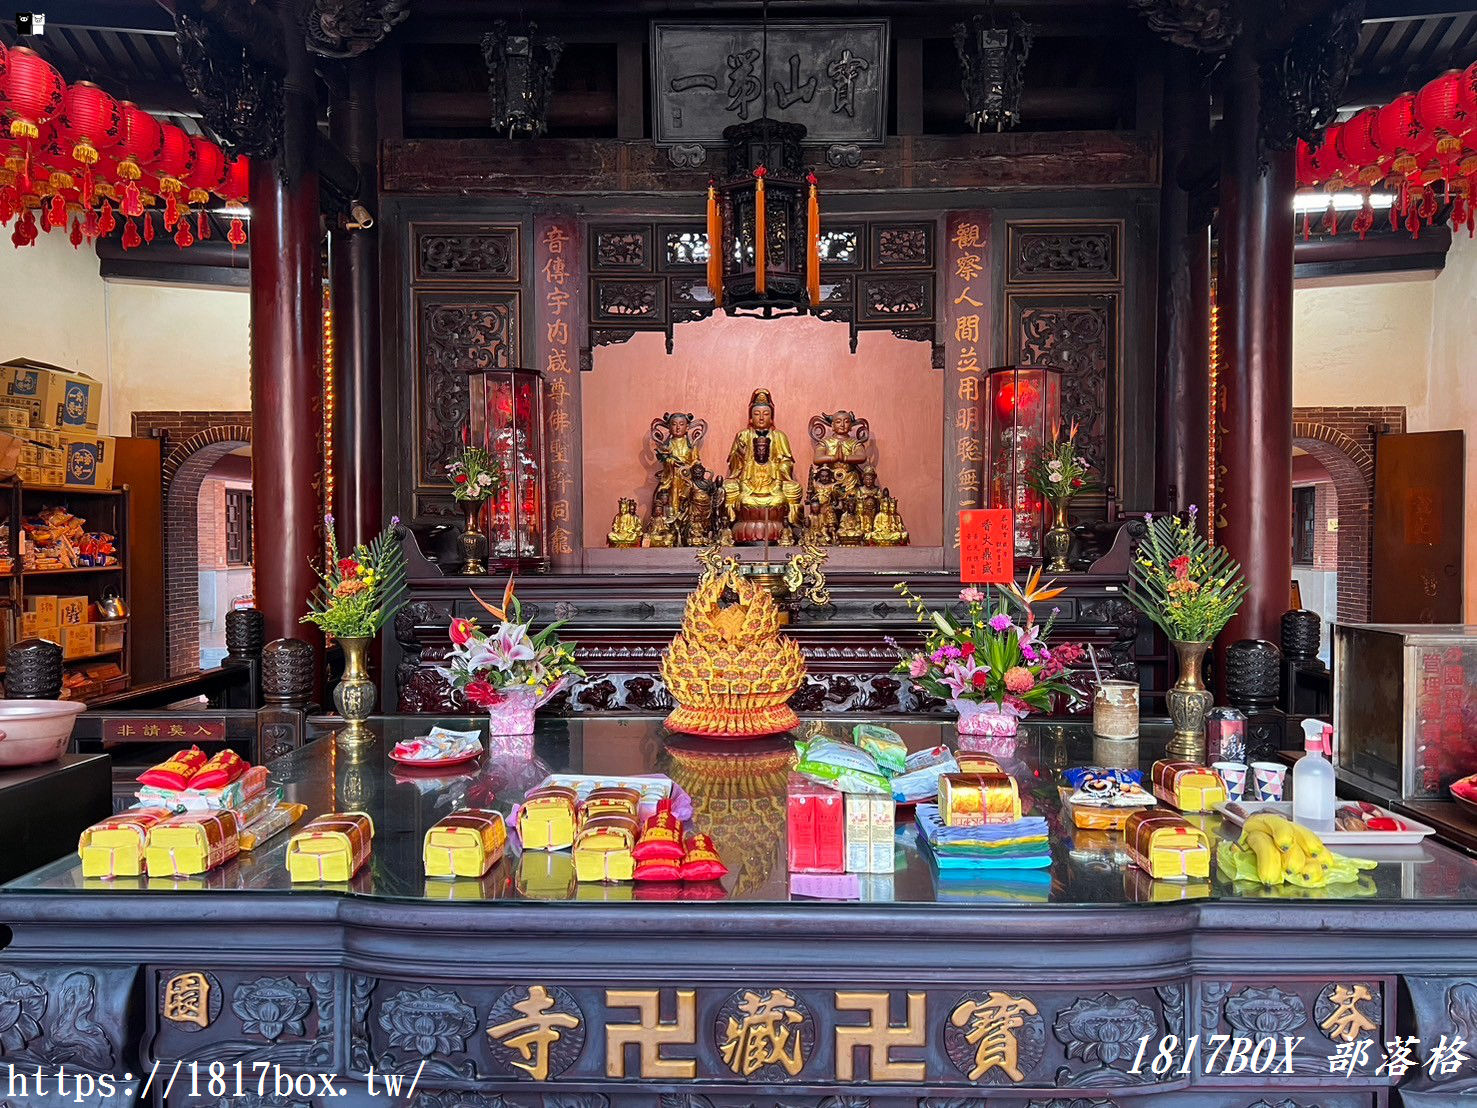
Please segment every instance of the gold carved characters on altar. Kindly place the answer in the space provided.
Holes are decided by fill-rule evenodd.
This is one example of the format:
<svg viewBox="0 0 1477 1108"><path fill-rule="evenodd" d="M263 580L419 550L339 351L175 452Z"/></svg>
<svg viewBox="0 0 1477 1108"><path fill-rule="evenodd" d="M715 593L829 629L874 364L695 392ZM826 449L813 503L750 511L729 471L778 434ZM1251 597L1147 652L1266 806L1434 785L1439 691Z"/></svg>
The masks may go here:
<svg viewBox="0 0 1477 1108"><path fill-rule="evenodd" d="M520 988L509 989L493 1008L492 1017L498 1021L489 1026L486 1033L491 1041L510 1054L508 1063L535 1081L545 1081L563 1071L578 1055L584 1039L582 1015L570 995L561 989L535 984L528 987L522 999L515 998Z"/></svg>
<svg viewBox="0 0 1477 1108"><path fill-rule="evenodd" d="M164 1020L176 1025L183 1025L189 1030L202 1030L208 1028L220 1011L222 1001L218 984L210 974L204 971L185 971L172 976L164 984L160 1011Z"/></svg>

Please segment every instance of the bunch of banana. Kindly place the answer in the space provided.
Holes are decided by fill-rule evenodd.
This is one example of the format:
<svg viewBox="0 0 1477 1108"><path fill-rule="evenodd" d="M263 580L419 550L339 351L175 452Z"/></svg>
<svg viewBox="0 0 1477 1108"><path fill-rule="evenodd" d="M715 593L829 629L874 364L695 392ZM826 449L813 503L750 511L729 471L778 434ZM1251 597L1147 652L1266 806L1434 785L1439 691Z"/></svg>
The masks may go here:
<svg viewBox="0 0 1477 1108"><path fill-rule="evenodd" d="M1340 855L1330 851L1314 832L1279 815L1262 811L1246 820L1238 843L1222 842L1217 850L1217 860L1222 872L1233 881L1256 881L1268 886L1286 883L1306 888L1358 881L1360 871L1374 868L1375 862Z"/></svg>

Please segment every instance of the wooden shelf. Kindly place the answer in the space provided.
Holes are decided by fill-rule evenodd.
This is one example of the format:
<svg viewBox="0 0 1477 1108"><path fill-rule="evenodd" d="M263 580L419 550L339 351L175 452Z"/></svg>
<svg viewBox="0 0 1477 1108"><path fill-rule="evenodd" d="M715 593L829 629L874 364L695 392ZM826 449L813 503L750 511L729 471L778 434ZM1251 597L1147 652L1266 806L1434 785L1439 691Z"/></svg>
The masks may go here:
<svg viewBox="0 0 1477 1108"><path fill-rule="evenodd" d="M54 569L22 569L21 574L24 577L122 572L124 566L120 563L111 566L93 567L81 567Z"/></svg>
<svg viewBox="0 0 1477 1108"><path fill-rule="evenodd" d="M103 496L114 497L122 495L123 489L85 489L66 486L47 486L23 484L20 490L25 493L37 493L90 496Z"/></svg>
<svg viewBox="0 0 1477 1108"><path fill-rule="evenodd" d="M62 665L66 666L114 657L121 655L124 648L120 647L111 649L63 659ZM0 665L0 674L4 673L6 668L4 665Z"/></svg>

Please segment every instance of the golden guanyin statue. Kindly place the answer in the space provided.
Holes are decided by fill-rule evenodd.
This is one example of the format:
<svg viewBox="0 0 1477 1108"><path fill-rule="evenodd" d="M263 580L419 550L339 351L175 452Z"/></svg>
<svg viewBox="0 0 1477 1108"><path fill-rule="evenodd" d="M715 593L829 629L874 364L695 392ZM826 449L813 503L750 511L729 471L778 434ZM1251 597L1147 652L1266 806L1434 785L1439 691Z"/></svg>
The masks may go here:
<svg viewBox="0 0 1477 1108"><path fill-rule="evenodd" d="M837 483L846 495L856 493L861 487L861 468L873 460L869 423L864 419L858 419L852 411L840 409L812 417L808 428L814 444L813 464L830 466Z"/></svg>
<svg viewBox="0 0 1477 1108"><path fill-rule="evenodd" d="M733 562L720 560L715 551L698 585L686 601L682 627L661 658L660 674L677 707L665 720L670 731L716 738L743 738L784 733L798 724L797 717L787 702L805 680L806 667L797 643L780 633L784 617L767 587L742 575Z"/></svg>
<svg viewBox="0 0 1477 1108"><path fill-rule="evenodd" d="M637 510L637 501L633 498L619 498L618 509L608 536L609 545L616 548L635 548L641 544L643 529Z"/></svg>
<svg viewBox="0 0 1477 1108"><path fill-rule="evenodd" d="M734 542L740 545L771 542L792 546L801 521L802 489L794 477L794 456L787 436L774 426L774 404L769 391L761 388L754 391L750 399L748 425L735 436L728 457L728 477L725 483L725 512L730 523Z"/></svg>
<svg viewBox="0 0 1477 1108"><path fill-rule="evenodd" d="M898 510L897 502L885 488L881 498L881 506L874 521L870 537L871 544L878 546L899 546L908 544L908 534Z"/></svg>

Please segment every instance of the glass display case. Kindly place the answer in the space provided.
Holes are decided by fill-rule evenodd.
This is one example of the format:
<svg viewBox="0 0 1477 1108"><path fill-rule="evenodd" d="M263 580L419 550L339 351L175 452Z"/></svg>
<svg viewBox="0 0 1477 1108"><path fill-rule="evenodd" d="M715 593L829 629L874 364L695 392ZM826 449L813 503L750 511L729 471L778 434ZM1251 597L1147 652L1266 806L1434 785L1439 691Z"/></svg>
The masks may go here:
<svg viewBox="0 0 1477 1108"><path fill-rule="evenodd" d="M1334 631L1334 721L1339 772L1383 794L1404 799L1447 799L1449 784L1477 769L1477 626L1337 624Z"/></svg>
<svg viewBox="0 0 1477 1108"><path fill-rule="evenodd" d="M1061 369L1042 366L1002 366L988 371L983 401L985 410L981 423L985 429L987 508L1013 508L1015 524L1015 556L1023 560L1040 557L1044 522L1042 497L1026 483L1027 470L1060 422Z"/></svg>
<svg viewBox="0 0 1477 1108"><path fill-rule="evenodd" d="M484 447L498 462L502 477L498 492L482 506L478 521L488 538L490 571L502 568L539 569L546 560L543 381L537 370L509 367L469 374L470 441Z"/></svg>

